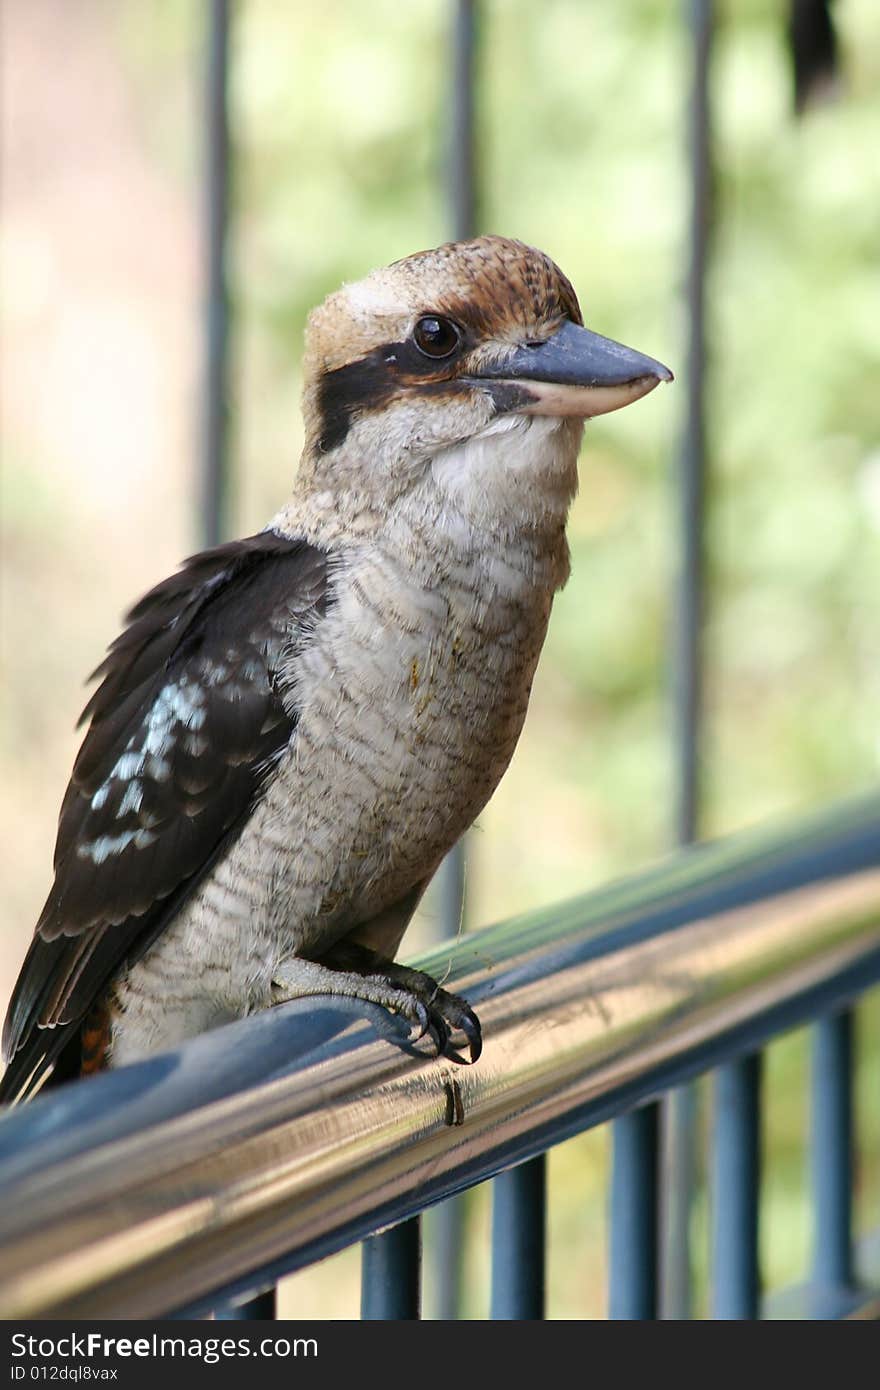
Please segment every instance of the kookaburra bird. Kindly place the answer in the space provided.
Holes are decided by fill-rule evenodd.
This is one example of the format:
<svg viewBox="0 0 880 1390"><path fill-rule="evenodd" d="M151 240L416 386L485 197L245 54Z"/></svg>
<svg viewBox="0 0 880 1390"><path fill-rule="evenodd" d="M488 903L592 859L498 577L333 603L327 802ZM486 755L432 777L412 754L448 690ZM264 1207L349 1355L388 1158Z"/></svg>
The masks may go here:
<svg viewBox="0 0 880 1390"><path fill-rule="evenodd" d="M304 375L305 448L291 499L262 533L196 555L139 601L96 674L103 678L83 712L88 728L61 808L53 885L19 977L6 1021L3 1099L29 1094L52 1068L56 1079L127 1063L270 1004L304 995L344 994L381 1004L433 1036L439 1052L460 1061L455 1034L463 1035L474 1060L481 1046L479 1022L465 1003L417 972L391 964L410 919L440 861L483 809L509 763L522 727L554 596L569 575L566 518L575 490L583 420L634 402L672 374L658 362L585 329L573 287L549 257L517 241L490 235L411 256L331 295L310 317Z"/></svg>

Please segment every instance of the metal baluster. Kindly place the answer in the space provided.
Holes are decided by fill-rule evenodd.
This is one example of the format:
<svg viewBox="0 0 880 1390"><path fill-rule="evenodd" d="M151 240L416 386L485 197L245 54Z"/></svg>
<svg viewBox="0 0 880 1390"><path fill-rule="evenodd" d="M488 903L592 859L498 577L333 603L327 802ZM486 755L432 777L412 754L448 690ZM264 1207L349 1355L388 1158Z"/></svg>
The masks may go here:
<svg viewBox="0 0 880 1390"><path fill-rule="evenodd" d="M449 144L448 196L453 238L464 239L475 235L477 222L475 97L477 48L477 0L457 0L452 31L452 119ZM428 1216L435 1280L432 1313L440 1320L456 1319L461 1313L463 1248L467 1205L464 1196L449 1200ZM438 940L454 939L462 928L465 902L465 846L462 840L448 854L437 875L440 902Z"/></svg>
<svg viewBox="0 0 880 1390"><path fill-rule="evenodd" d="M454 238L463 239L475 235L478 222L477 210L476 103L476 70L478 37L477 18L478 0L457 0L454 20L453 43L453 78L452 127L450 147L449 190Z"/></svg>
<svg viewBox="0 0 880 1390"><path fill-rule="evenodd" d="M758 1054L723 1066L716 1072L712 1186L713 1276L713 1316L718 1319L753 1319L758 1317L760 1288L758 1247L760 1156L759 1100L762 1057Z"/></svg>
<svg viewBox="0 0 880 1390"><path fill-rule="evenodd" d="M854 1280L852 1234L853 1150L853 1016L849 1011L821 1020L813 1030L811 1143L814 1222L812 1280L816 1296L827 1317L843 1310L851 1300Z"/></svg>
<svg viewBox="0 0 880 1390"><path fill-rule="evenodd" d="M702 703L702 634L705 603L704 532L706 455L705 401L706 347L706 313L705 294L711 220L711 113L709 93L709 66L713 28L713 0L689 0L693 68L689 118L689 174L690 180L689 257L686 288L688 332L685 391L686 422L679 461L678 483L680 563L678 582L675 658L676 678L675 721L678 774L676 828L679 844L691 843L697 836L699 813L699 761Z"/></svg>
<svg viewBox="0 0 880 1390"><path fill-rule="evenodd" d="M205 299L205 370L200 513L202 538L206 546L216 545L227 532L229 503L228 380L229 303L226 270L229 215L230 152L228 108L228 65L230 26L230 0L211 0L209 13L208 62L206 88L206 114L207 136L205 196L206 276Z"/></svg>
<svg viewBox="0 0 880 1390"><path fill-rule="evenodd" d="M226 268L229 234L230 148L228 93L231 7L230 0L211 0L208 16L208 43L205 93L207 134L204 225L205 245L205 275L204 388L200 520L202 543L206 546L217 545L229 530L229 462L228 419L230 314ZM214 1313L218 1320L276 1319L276 1289L272 1287L243 1304L223 1305Z"/></svg>
<svg viewBox="0 0 880 1390"><path fill-rule="evenodd" d="M620 1117L612 1124L613 1144L610 1225L609 1289L609 1316L613 1319L654 1319L657 1315L658 1273L658 1147L659 1109L657 1104L650 1104Z"/></svg>
<svg viewBox="0 0 880 1390"><path fill-rule="evenodd" d="M449 146L448 195L453 238L466 239L476 234L477 221L475 91L477 48L477 0L456 0L452 38L452 122ZM464 872L464 844L460 841L448 855L439 872L441 939L455 938L461 926L465 891Z"/></svg>
<svg viewBox="0 0 880 1390"><path fill-rule="evenodd" d="M452 120L449 148L448 194L453 238L464 239L474 236L476 229L476 152L475 97L477 44L477 0L457 0L452 37ZM445 858L438 875L440 898L440 939L454 939L461 927L465 893L464 844L460 841Z"/></svg>
<svg viewBox="0 0 880 1390"><path fill-rule="evenodd" d="M702 634L705 603L704 531L706 456L705 421L705 287L711 223L711 117L709 74L714 19L712 0L688 0L692 71L688 116L688 156L690 192L687 304L688 337L685 384L686 420L679 461L677 497L680 570L678 575L674 645L676 784L676 839L681 846L694 842L699 834L699 758L702 704ZM691 1312L690 1222L695 1170L696 1091L692 1085L669 1094L663 1105L664 1159L661 1303L664 1318L687 1318Z"/></svg>
<svg viewBox="0 0 880 1390"><path fill-rule="evenodd" d="M491 1318L501 1320L537 1320L545 1317L546 1197L546 1154L541 1155L502 1174L493 1182L492 1269Z"/></svg>
<svg viewBox="0 0 880 1390"><path fill-rule="evenodd" d="M361 1317L365 1320L411 1320L420 1318L421 1231L419 1217L413 1217L397 1226L363 1242L361 1280Z"/></svg>

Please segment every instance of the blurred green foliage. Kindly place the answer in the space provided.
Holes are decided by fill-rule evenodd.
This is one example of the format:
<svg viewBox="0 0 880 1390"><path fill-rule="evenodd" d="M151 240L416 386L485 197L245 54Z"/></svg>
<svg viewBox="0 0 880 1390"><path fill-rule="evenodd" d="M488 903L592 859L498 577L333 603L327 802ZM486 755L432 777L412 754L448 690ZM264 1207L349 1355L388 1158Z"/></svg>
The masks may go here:
<svg viewBox="0 0 880 1390"><path fill-rule="evenodd" d="M782 0L723 4L712 78L716 117L716 229L708 299L710 464L703 831L712 835L786 809L824 801L875 781L880 750L877 593L880 588L880 282L877 269L880 168L880 43L873 0L843 0L835 7L845 75L837 98L794 122ZM247 0L237 6L232 84L236 215L231 277L236 318L236 530L258 528L283 500L299 454L299 360L306 313L341 281L449 236L443 171L450 102L447 62L451 5L438 0L324 0L318 4ZM472 925L546 902L662 853L672 838L668 639L675 567L673 485L684 398L680 384L587 428L581 488L571 523L572 579L557 603L525 736L506 782L481 821L469 875ZM683 156L688 57L683 6L652 0L612 4L569 0L487 0L482 9L480 102L481 228L521 237L551 252L574 282L590 325L680 367L684 356L683 280L687 197ZM189 191L196 185L200 154L190 103L202 9L183 0L128 0L109 11L155 157ZM565 1317L600 1312L604 1136L588 1135L554 1153L552 1310ZM773 1280L798 1276L806 1253L802 1182L804 1047L796 1038L770 1051L771 1229L783 1235L766 1248ZM486 1195L472 1235L473 1310L484 1307ZM313 1306L303 1280L298 1278L292 1308L351 1314L330 1276ZM877 1095L877 1018L866 1071ZM704 1206L695 1217L695 1248L705 1250Z"/></svg>

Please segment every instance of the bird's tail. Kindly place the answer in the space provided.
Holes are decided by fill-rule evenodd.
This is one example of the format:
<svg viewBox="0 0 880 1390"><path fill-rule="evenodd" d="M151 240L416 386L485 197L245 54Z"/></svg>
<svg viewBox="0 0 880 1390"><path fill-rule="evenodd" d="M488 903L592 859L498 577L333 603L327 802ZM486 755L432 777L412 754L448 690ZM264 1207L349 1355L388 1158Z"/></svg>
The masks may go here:
<svg viewBox="0 0 880 1390"><path fill-rule="evenodd" d="M68 1025L49 1030L39 1030L12 1056L0 1081L0 1105L12 1105L28 1099L38 1091L45 1090L74 1079L83 1073L82 1025Z"/></svg>

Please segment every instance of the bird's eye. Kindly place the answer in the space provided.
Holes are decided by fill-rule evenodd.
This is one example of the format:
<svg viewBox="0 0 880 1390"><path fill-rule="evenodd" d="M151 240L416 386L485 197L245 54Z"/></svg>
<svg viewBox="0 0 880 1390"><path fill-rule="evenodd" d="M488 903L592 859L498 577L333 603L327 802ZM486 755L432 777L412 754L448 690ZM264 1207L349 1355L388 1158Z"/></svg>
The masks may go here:
<svg viewBox="0 0 880 1390"><path fill-rule="evenodd" d="M427 356L438 359L450 356L459 346L461 335L457 325L449 319L433 315L427 315L418 320L413 331L413 339L418 349Z"/></svg>

